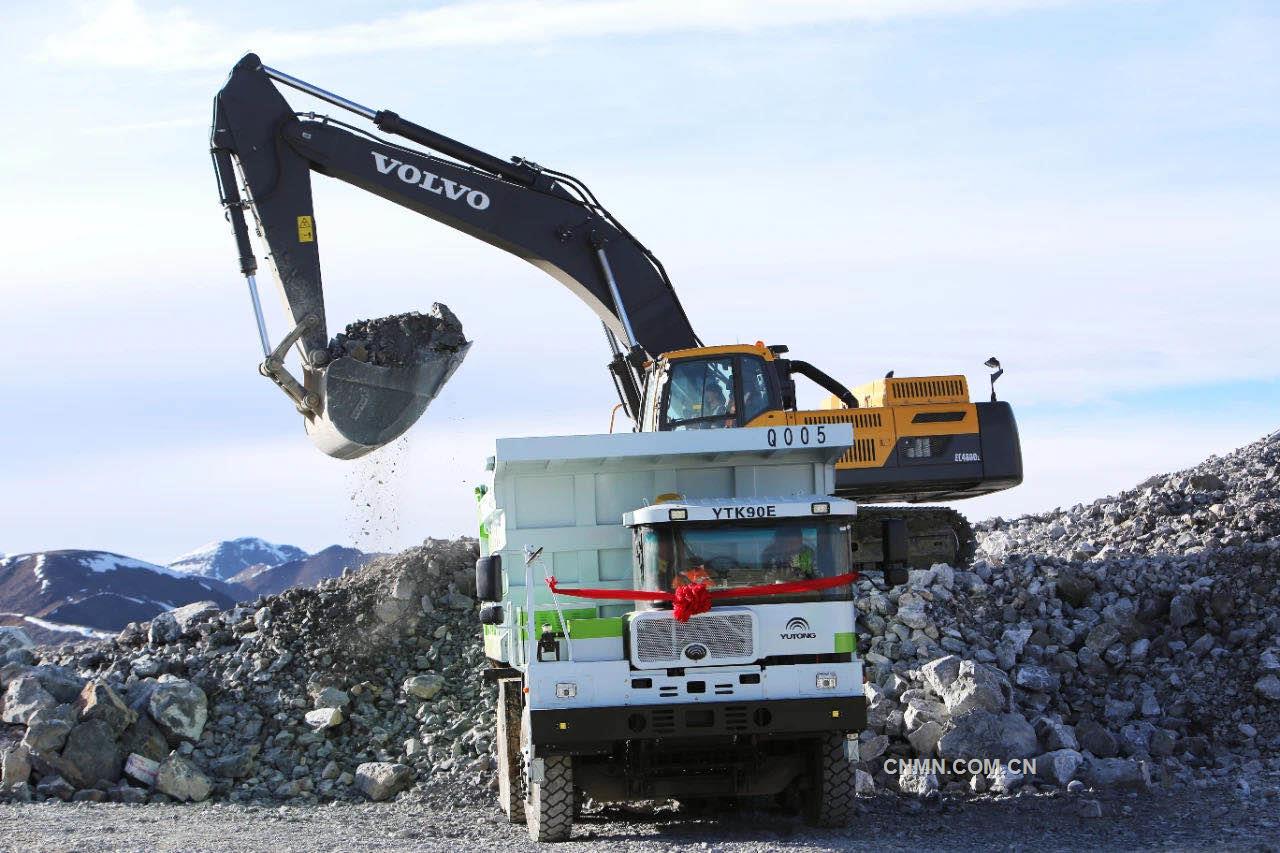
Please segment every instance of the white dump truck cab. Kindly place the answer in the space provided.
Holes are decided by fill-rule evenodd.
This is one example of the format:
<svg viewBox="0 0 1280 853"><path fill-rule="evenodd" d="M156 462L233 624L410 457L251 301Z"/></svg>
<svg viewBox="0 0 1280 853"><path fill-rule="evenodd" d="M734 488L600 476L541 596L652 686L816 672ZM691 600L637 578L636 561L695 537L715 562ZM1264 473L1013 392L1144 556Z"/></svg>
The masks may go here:
<svg viewBox="0 0 1280 853"><path fill-rule="evenodd" d="M866 716L861 664L857 657L851 534L858 507L851 501L831 497L835 463L852 443L852 427L843 424L792 434L768 428L499 440L481 501L482 553L477 572L490 680L498 685L497 737L501 807L513 821L525 821L536 841L569 838L576 805L585 796L599 802L773 796L791 802L816 824L842 824L853 813L853 748Z"/></svg>

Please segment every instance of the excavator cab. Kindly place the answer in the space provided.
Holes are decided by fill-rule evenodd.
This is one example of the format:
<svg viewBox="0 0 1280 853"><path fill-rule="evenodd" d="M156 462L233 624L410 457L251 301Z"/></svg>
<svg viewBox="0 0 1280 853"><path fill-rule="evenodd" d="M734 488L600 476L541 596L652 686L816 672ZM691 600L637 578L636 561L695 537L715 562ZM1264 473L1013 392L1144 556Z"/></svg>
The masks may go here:
<svg viewBox="0 0 1280 853"><path fill-rule="evenodd" d="M708 347L669 353L658 360L647 384L654 394L648 400L645 412L653 430L670 431L740 427L750 425L767 412L783 408L782 392L776 371L769 362L773 361L773 353L763 347Z"/></svg>

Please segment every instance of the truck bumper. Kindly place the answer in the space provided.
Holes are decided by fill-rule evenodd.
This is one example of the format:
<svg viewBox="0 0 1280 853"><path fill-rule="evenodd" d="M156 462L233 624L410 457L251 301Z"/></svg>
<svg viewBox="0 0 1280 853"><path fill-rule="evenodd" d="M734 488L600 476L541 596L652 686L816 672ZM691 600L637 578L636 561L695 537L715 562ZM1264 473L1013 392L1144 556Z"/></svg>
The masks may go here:
<svg viewBox="0 0 1280 853"><path fill-rule="evenodd" d="M866 719L866 701L864 696L831 696L833 697L741 702L694 703L538 710L529 710L533 745L571 751L627 740L651 740L665 738L696 738L752 735L757 736L791 735L837 731L850 732L863 730Z"/></svg>

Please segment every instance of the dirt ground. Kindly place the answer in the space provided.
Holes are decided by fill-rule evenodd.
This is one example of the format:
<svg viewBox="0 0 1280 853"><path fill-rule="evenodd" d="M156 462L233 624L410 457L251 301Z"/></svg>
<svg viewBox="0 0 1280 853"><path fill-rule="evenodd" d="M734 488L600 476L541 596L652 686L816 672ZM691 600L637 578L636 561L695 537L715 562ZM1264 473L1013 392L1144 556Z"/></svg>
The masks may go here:
<svg viewBox="0 0 1280 853"><path fill-rule="evenodd" d="M1280 851L1280 799L1275 786L1244 792L1226 785L1200 790L1115 793L1099 797L1103 816L1091 819L1079 816L1081 795L1056 794L1007 798L926 802L886 795L864 799L855 825L840 831L809 829L795 819L767 812L747 811L710 818L690 818L667 811L642 815L614 809L584 816L566 849L582 851L705 851L928 850L1263 850ZM495 806L464 804L456 792L408 793L394 803L272 807L224 804L129 806L85 803L75 804L0 805L0 849L18 851L294 851L458 851L534 849L522 827L508 825Z"/></svg>

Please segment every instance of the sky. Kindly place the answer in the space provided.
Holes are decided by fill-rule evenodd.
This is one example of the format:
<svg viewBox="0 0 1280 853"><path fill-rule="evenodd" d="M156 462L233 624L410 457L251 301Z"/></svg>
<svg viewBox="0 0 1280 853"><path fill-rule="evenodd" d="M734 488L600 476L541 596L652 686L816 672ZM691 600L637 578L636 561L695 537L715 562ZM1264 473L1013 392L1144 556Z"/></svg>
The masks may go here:
<svg viewBox="0 0 1280 853"><path fill-rule="evenodd" d="M976 399L987 394L984 359L996 354L1007 369L997 388L1018 414L1026 471L1022 487L955 505L972 518L1035 512L1095 499L1280 429L1280 7L1273 3L1068 0L664 0L185 4L108 0L91 3L5 4L0 64L6 83L1 165L0 552L94 547L162 563L209 541L249 534L314 550L335 543L387 549L475 529L472 489L497 436L606 432L614 396L598 321L569 291L524 262L358 190L318 176L314 188L331 333L347 321L448 303L476 342L462 368L405 440L363 462L334 461L313 449L290 402L256 371L261 349L206 152L211 99L240 55L253 50L268 64L377 109L383 108L502 157L518 154L580 177L663 262L703 340L776 342L852 385L885 374L967 373ZM288 331L273 286L263 288L273 338ZM290 91L299 111L320 106Z"/></svg>

